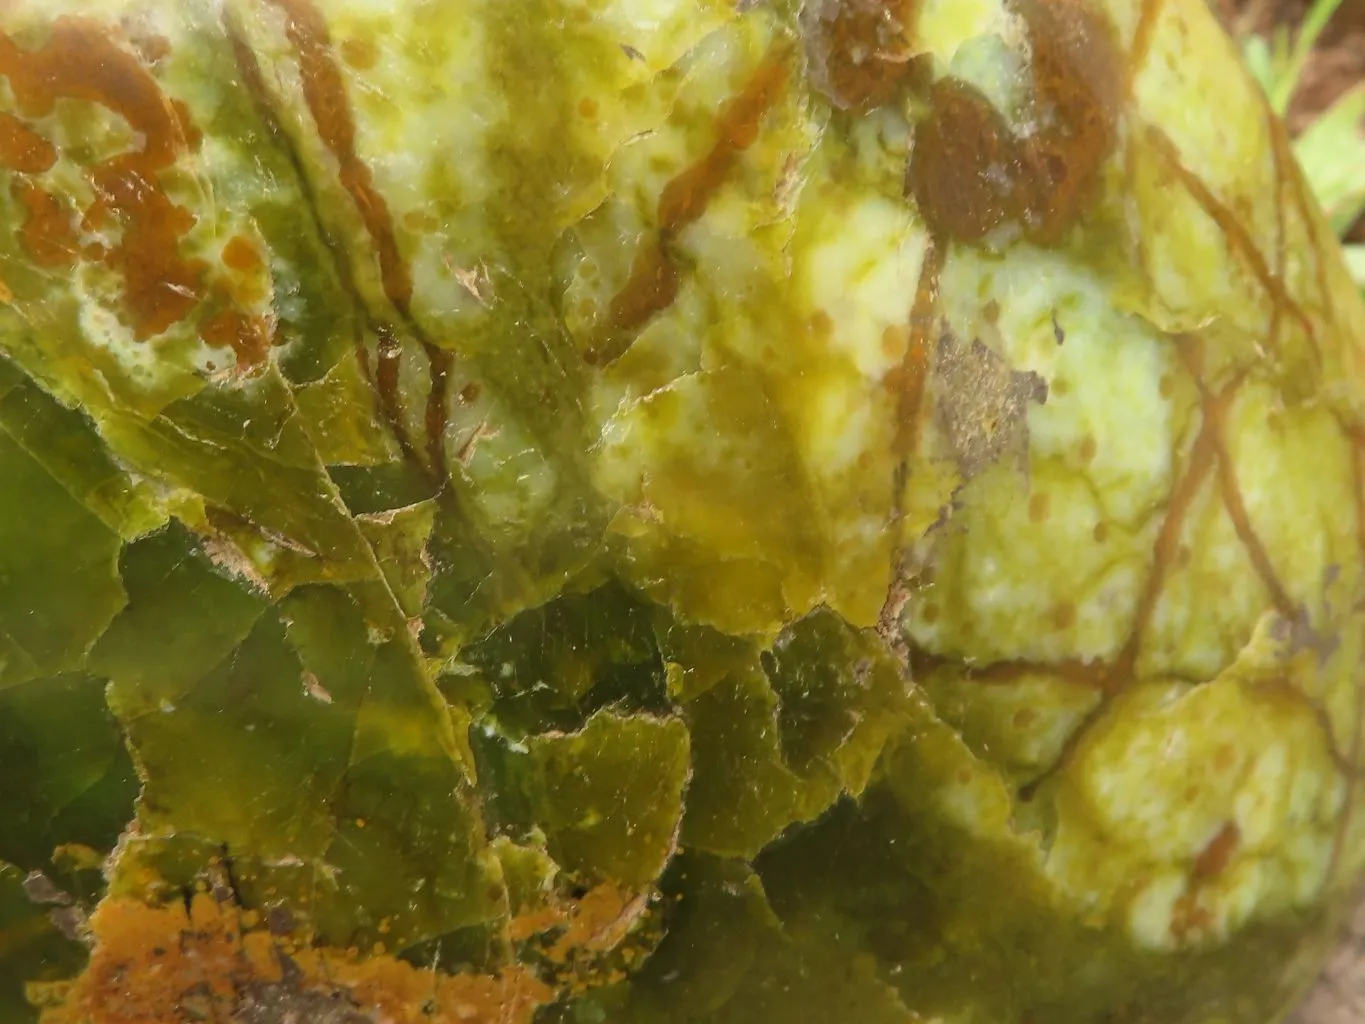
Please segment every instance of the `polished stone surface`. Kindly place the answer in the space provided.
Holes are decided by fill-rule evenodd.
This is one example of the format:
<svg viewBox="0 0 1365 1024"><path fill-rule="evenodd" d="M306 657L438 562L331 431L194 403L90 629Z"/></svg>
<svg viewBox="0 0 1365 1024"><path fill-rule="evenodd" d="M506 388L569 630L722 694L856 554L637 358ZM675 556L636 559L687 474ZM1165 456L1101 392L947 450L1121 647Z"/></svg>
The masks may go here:
<svg viewBox="0 0 1365 1024"><path fill-rule="evenodd" d="M1365 310L1273 116L1200 0L10 0L0 18L0 929L0 1018L56 1024L270 1023L623 1021L1257 1024L1278 1019L1318 970L1365 860L1360 794L1365 578Z"/></svg>

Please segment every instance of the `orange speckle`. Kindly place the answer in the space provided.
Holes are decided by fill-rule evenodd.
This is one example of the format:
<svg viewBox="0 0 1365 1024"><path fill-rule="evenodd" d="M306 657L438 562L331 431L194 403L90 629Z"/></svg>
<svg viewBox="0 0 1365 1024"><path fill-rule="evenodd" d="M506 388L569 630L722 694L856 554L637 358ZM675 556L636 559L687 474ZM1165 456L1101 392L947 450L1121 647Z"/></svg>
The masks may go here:
<svg viewBox="0 0 1365 1024"><path fill-rule="evenodd" d="M1091 462L1095 457L1097 453L1097 442L1093 436L1087 435L1081 442L1078 453L1082 462L1087 463Z"/></svg>
<svg viewBox="0 0 1365 1024"><path fill-rule="evenodd" d="M186 908L178 903L153 908L127 899L106 898L91 917L90 926L95 943L87 968L42 1010L41 1024L187 1024L191 1020L234 1020L248 992L263 984L281 985L280 999L298 998L297 1007L283 1007L289 1017L312 1018L321 1000L349 1000L357 1006L355 1015L399 1024L529 1024L537 1008L554 997L551 989L521 967L509 967L497 975L449 974L418 968L378 951L365 959L350 951L301 944L290 950L291 977L284 976L277 940L268 930L240 929L247 922L236 906L201 893Z"/></svg>
<svg viewBox="0 0 1365 1024"><path fill-rule="evenodd" d="M598 116L599 107L597 101L590 97L583 97L578 104L578 113L583 117L587 119L594 119Z"/></svg>
<svg viewBox="0 0 1365 1024"><path fill-rule="evenodd" d="M57 19L45 44L37 50L22 50L10 37L0 34L0 74L7 78L22 112L40 117L51 112L59 98L100 104L123 116L139 137L138 148L113 156L88 172L97 199L83 219L91 226L116 218L122 228L120 243L105 255L105 262L124 276L124 296L138 338L151 337L184 318L199 300L199 279L204 268L200 261L186 260L179 255L179 240L194 225L193 215L171 202L161 187L160 174L174 164L180 148L193 141L186 108L168 101L139 58L113 41L96 22L67 17Z"/></svg>
<svg viewBox="0 0 1365 1024"><path fill-rule="evenodd" d="M367 824L365 818L356 818L355 823L356 827L361 828L365 828Z"/></svg>
<svg viewBox="0 0 1365 1024"><path fill-rule="evenodd" d="M240 273L251 273L258 270L263 266L261 256L252 242L241 235L236 235L224 247L222 251L222 260L227 267Z"/></svg>
<svg viewBox="0 0 1365 1024"><path fill-rule="evenodd" d="M883 354L888 358L899 359L903 357L911 339L911 332L909 326L904 324L892 324L885 328L882 335L882 346Z"/></svg>
<svg viewBox="0 0 1365 1024"><path fill-rule="evenodd" d="M378 60L379 53L377 44L371 39L366 37L350 37L342 41L340 47L343 58L348 65L358 70L367 70L373 68Z"/></svg>
<svg viewBox="0 0 1365 1024"><path fill-rule="evenodd" d="M1052 620L1056 629L1063 630L1070 628L1074 624L1076 617L1076 606L1070 602L1063 602L1054 607L1052 614Z"/></svg>
<svg viewBox="0 0 1365 1024"><path fill-rule="evenodd" d="M230 347L236 355L239 369L244 369L262 363L271 344L272 334L269 323L262 317L243 313L235 309L227 309L215 315L203 325L200 333L205 342L216 347Z"/></svg>
<svg viewBox="0 0 1365 1024"><path fill-rule="evenodd" d="M1103 543L1108 539L1109 533L1109 525L1102 521L1095 524L1092 533L1092 537L1098 543Z"/></svg>
<svg viewBox="0 0 1365 1024"><path fill-rule="evenodd" d="M1050 517L1050 495L1045 492L1037 492L1031 496L1028 506L1028 515L1030 520L1035 523L1045 522Z"/></svg>
<svg viewBox="0 0 1365 1024"><path fill-rule="evenodd" d="M1228 822L1203 849L1194 862L1192 873L1196 879L1205 879L1217 876L1225 870L1240 841L1240 832L1235 822Z"/></svg>

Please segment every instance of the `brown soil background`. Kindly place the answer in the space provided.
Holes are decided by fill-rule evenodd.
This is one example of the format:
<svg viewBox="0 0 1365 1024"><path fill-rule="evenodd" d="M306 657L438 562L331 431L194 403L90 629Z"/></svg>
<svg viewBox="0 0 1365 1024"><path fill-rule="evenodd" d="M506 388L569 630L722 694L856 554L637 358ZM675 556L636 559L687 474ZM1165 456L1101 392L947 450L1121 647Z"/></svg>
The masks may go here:
<svg viewBox="0 0 1365 1024"><path fill-rule="evenodd" d="M1344 0L1321 36L1317 49L1307 66L1288 115L1288 127L1296 135L1345 91L1365 77L1365 0ZM1357 910L1337 952L1330 961L1317 986L1286 1024L1365 1024L1365 902ZM1312 0L1208 0L1230 30L1239 35L1249 31L1268 33L1282 23L1298 27ZM1365 242L1365 217L1361 219L1348 235L1353 241Z"/></svg>

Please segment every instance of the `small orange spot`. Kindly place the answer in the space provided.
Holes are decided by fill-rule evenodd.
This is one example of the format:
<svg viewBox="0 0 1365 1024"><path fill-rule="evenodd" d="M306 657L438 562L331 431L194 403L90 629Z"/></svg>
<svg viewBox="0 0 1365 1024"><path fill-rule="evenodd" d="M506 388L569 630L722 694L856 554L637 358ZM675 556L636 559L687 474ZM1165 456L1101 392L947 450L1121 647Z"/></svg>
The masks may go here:
<svg viewBox="0 0 1365 1024"><path fill-rule="evenodd" d="M1172 396L1175 386L1175 382L1173 376L1169 374L1165 374L1160 378L1159 385L1159 392L1162 398L1168 399Z"/></svg>
<svg viewBox="0 0 1365 1024"><path fill-rule="evenodd" d="M366 827L366 820L363 818L355 818L355 824L358 828L362 828Z"/></svg>
<svg viewBox="0 0 1365 1024"><path fill-rule="evenodd" d="M467 405L477 401L481 394L481 388L477 382L470 382L461 389L458 394L459 399L462 403Z"/></svg>
<svg viewBox="0 0 1365 1024"><path fill-rule="evenodd" d="M1093 539L1098 543L1103 543L1108 539L1109 533L1109 525L1102 521L1095 524L1092 533Z"/></svg>
<svg viewBox="0 0 1365 1024"><path fill-rule="evenodd" d="M1050 517L1050 495L1045 492L1037 492L1031 496L1028 506L1028 515L1030 520L1035 523L1045 522Z"/></svg>
<svg viewBox="0 0 1365 1024"><path fill-rule="evenodd" d="M1192 873L1196 879L1205 879L1217 876L1225 870L1233 855L1240 841L1240 832L1235 822L1228 822L1200 853L1195 860Z"/></svg>
<svg viewBox="0 0 1365 1024"><path fill-rule="evenodd" d="M1013 724L1016 728L1025 729L1031 726L1037 720L1037 712L1031 708L1021 708L1016 711L1012 717Z"/></svg>
<svg viewBox="0 0 1365 1024"><path fill-rule="evenodd" d="M1079 448L1079 456L1084 463L1090 463L1095 457L1097 453L1097 442L1093 436L1087 435L1082 441Z"/></svg>
<svg viewBox="0 0 1365 1024"><path fill-rule="evenodd" d="M899 358L903 356L910 342L911 334L909 326L901 324L892 324L885 328L882 335L882 349L885 356L889 358Z"/></svg>
<svg viewBox="0 0 1365 1024"><path fill-rule="evenodd" d="M271 344L271 332L269 324L264 318L244 313L235 309L227 309L213 316L201 329L201 336L208 345L219 347L229 347L236 353L238 369L244 369L257 365L264 360Z"/></svg>
<svg viewBox="0 0 1365 1024"><path fill-rule="evenodd" d="M1070 602L1063 602L1054 607L1052 614L1052 621L1057 630L1066 630L1074 624L1076 617L1076 607Z"/></svg>
<svg viewBox="0 0 1365 1024"><path fill-rule="evenodd" d="M596 119L599 109L597 101L590 97L583 97L578 104L578 113L583 117L587 119Z"/></svg>
<svg viewBox="0 0 1365 1024"><path fill-rule="evenodd" d="M260 254L250 240L239 235L233 237L224 247L222 251L222 258L225 265L234 270L241 273L251 273L261 268L262 262Z"/></svg>
<svg viewBox="0 0 1365 1024"><path fill-rule="evenodd" d="M994 325L998 323L1000 312L1000 307L997 300L991 299L986 304L983 310L983 319L989 324Z"/></svg>
<svg viewBox="0 0 1365 1024"><path fill-rule="evenodd" d="M349 37L342 42L340 47L343 58L348 65L358 70L367 70L372 68L377 64L379 54L377 45L372 39L365 37Z"/></svg>
<svg viewBox="0 0 1365 1024"><path fill-rule="evenodd" d="M959 769L956 776L958 782L965 785L971 782L973 777L973 773L970 768L964 767Z"/></svg>

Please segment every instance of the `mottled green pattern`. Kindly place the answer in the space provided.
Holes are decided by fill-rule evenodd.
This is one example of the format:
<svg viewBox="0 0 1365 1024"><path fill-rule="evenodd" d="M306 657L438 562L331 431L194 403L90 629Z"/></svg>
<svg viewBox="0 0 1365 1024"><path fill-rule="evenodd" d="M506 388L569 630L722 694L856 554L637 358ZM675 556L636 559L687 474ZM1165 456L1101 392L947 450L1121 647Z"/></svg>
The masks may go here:
<svg viewBox="0 0 1365 1024"><path fill-rule="evenodd" d="M775 0L765 3L668 0L18 0L0 19L0 628L0 1020L52 1024L170 1024L242 1013L271 984L411 1021L890 1024L1266 1024L1310 979L1365 860L1361 681L1365 644L1365 311L1264 107L1198 0ZM119 254L161 230L195 285L132 290L137 268ZM149 912L183 907L205 989L159 963ZM241 975L216 973L199 899L225 909ZM468 983L451 1002L410 996L411 965ZM140 336L149 308L170 325Z"/></svg>

